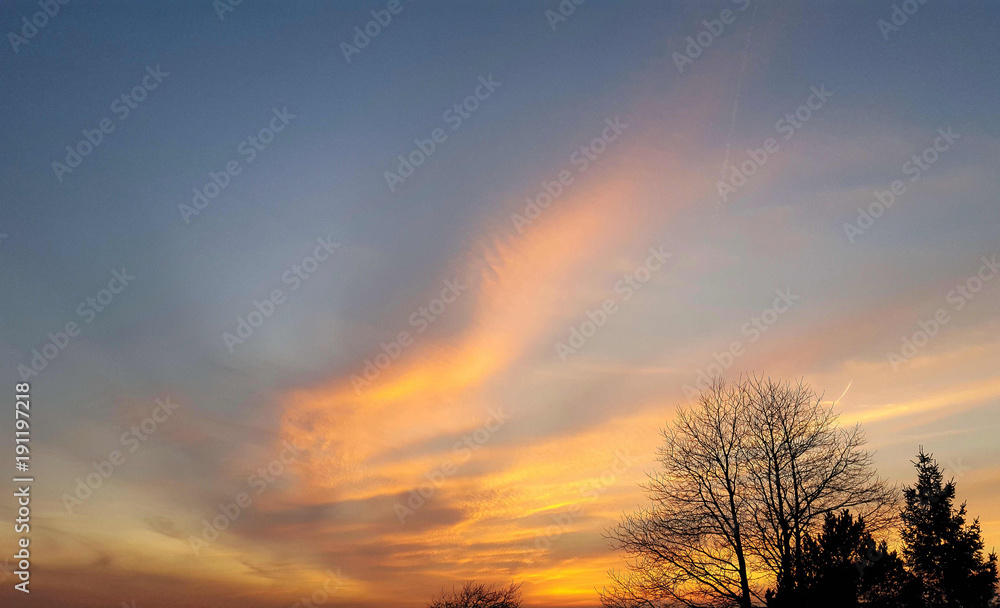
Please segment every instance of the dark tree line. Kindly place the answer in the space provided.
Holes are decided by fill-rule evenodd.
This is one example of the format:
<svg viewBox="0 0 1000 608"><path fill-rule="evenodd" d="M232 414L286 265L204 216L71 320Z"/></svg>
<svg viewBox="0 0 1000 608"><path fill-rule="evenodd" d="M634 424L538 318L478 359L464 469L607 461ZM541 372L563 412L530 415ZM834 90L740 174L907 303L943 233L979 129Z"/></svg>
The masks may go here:
<svg viewBox="0 0 1000 608"><path fill-rule="evenodd" d="M968 523L965 503L955 507L956 487L953 480L945 481L940 466L921 448L915 462L917 483L900 491L879 478L860 426L840 428L836 412L807 386L750 377L731 383L717 382L701 395L696 405L680 409L674 422L663 431L664 442L657 455L661 469L649 475L643 487L651 504L629 515L607 533L614 547L627 558L626 570L610 572L611 582L600 594L603 606L612 608L999 608L997 554L986 552L978 519ZM520 585L502 587L471 582L431 600L428 608L520 608Z"/></svg>
<svg viewBox="0 0 1000 608"><path fill-rule="evenodd" d="M681 408L674 423L663 431L664 443L657 456L662 469L650 475L644 487L650 506L625 516L608 534L614 547L628 559L625 571L611 571L611 583L600 595L606 608L800 608L987 608L996 605L997 555L986 556L978 522L967 524L964 504L954 509L955 482L945 482L935 461L921 450L916 463L918 482L901 493L906 505L899 509L900 492L878 477L860 427L840 428L836 414L806 385L743 377L735 383L717 382L702 394L696 406ZM890 550L887 539L900 536L902 554Z"/></svg>
<svg viewBox="0 0 1000 608"><path fill-rule="evenodd" d="M816 536L807 538L805 554L805 574L802 585L784 597L770 596L769 606L780 607L814 606L820 608L983 608L999 605L996 592L998 578L996 553L986 556L978 520L967 525L965 504L954 508L955 486L954 481L944 482L942 471L932 457L921 450L914 464L917 470L916 485L904 489L905 506L900 515L901 523L902 555L889 549L886 542L877 543L867 530L863 519L854 519L849 511L827 516L822 529Z"/></svg>

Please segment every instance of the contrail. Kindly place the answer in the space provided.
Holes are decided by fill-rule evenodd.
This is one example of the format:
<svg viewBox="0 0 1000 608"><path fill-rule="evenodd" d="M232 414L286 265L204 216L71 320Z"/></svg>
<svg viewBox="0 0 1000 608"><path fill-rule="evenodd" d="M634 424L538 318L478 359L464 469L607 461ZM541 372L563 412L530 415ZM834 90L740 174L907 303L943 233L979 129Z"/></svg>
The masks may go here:
<svg viewBox="0 0 1000 608"><path fill-rule="evenodd" d="M730 156L733 137L737 120L738 108L743 86L755 17L760 2L759 1L754 3L754 9L752 13L747 35L739 78L731 116L731 122L726 147L724 159L721 170L722 180L725 180L725 172L729 165Z"/></svg>
<svg viewBox="0 0 1000 608"><path fill-rule="evenodd" d="M831 405L836 405L836 403L840 401L848 391L852 385L853 383L853 379L852 379L847 386L841 395L835 400L829 403L833 404Z"/></svg>

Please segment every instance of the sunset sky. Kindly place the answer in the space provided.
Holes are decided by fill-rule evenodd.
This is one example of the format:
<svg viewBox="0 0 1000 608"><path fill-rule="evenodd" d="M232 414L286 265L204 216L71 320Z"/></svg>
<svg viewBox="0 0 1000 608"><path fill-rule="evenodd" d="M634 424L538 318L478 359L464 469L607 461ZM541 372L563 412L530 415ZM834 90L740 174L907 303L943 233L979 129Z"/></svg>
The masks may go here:
<svg viewBox="0 0 1000 608"><path fill-rule="evenodd" d="M414 608L463 580L522 582L526 606L596 606L609 569L622 565L601 532L646 501L638 485L652 469L661 430L708 376L753 373L806 382L840 408L842 424L863 423L883 477L910 484L918 445L935 454L982 525L988 549L1000 545L1000 216L1000 123L997 112L1000 5L929 0L892 30L892 1L854 3L774 1L584 2L564 17L557 1L243 2L220 14L210 0L141 3L73 1L31 36L0 51L3 196L0 205L0 387L8 404L17 382L30 381L32 397L32 593L25 599L0 568L0 600L5 606L288 607L325 588L328 606ZM3 31L19 33L39 3L16 0L0 8ZM0 564L15 542L13 501L0 501ZM390 4L398 10L361 49L354 38ZM13 453L12 417L3 414L3 456ZM85 478L113 459L110 474L91 490ZM228 521L214 537L205 527L218 516ZM91 152L68 160L90 133ZM421 159L410 175L400 156Z"/></svg>

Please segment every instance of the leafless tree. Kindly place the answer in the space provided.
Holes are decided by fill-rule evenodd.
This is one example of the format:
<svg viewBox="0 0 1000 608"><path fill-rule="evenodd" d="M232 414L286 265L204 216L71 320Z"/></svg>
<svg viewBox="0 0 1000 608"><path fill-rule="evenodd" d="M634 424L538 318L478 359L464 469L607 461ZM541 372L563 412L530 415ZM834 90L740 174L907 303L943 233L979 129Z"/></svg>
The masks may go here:
<svg viewBox="0 0 1000 608"><path fill-rule="evenodd" d="M762 603L764 589L779 581L793 586L804 534L821 526L825 513L853 507L876 525L890 514L894 493L873 471L871 454L863 450L864 440L859 428L841 432L836 417L808 387L747 377L730 384L718 380L701 395L696 406L680 408L673 424L663 431L664 443L657 456L662 470L651 474L643 488L652 505L626 516L608 533L614 547L628 557L625 572L611 571L612 584L602 592L602 602L609 608L677 606L691 608L748 608Z"/></svg>
<svg viewBox="0 0 1000 608"><path fill-rule="evenodd" d="M464 584L461 589L443 592L440 597L433 598L427 608L521 608L521 597L520 584L511 584L503 587L470 581Z"/></svg>
<svg viewBox="0 0 1000 608"><path fill-rule="evenodd" d="M659 606L665 603L681 606L751 606L752 594L744 525L752 520L745 426L751 404L746 387L717 382L702 395L696 407L679 409L673 426L663 431L664 444L657 453L662 470L650 475L643 488L653 505L626 516L610 533L614 545L631 559L628 571L611 573L614 583L601 597L607 607Z"/></svg>
<svg viewBox="0 0 1000 608"><path fill-rule="evenodd" d="M872 453L863 449L866 441L859 425L845 429L840 428L833 404L827 405L808 386L754 378L743 379L752 401L746 426L748 437L748 471L754 497L753 522L748 528L749 546L774 575L778 590L795 587L801 583L802 550L805 534L819 528L827 514L849 509L864 519L868 530L876 534L887 527L895 516L898 491L877 476Z"/></svg>

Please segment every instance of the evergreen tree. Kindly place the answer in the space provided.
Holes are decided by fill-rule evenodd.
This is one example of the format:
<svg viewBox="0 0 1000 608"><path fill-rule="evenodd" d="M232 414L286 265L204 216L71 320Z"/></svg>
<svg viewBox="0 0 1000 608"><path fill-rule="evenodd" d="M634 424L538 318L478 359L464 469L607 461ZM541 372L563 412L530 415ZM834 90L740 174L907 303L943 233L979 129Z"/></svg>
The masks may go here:
<svg viewBox="0 0 1000 608"><path fill-rule="evenodd" d="M905 507L902 513L902 526L903 554L908 571L920 582L923 605L927 608L987 608L995 603L998 578L997 554L993 552L986 558L978 518L970 525L966 525L966 504L962 503L957 510L953 506L956 495L955 480L944 481L942 472L937 462L921 448L915 465L918 475L916 485L904 489Z"/></svg>
<svg viewBox="0 0 1000 608"><path fill-rule="evenodd" d="M803 606L814 608L912 608L916 606L915 582L905 572L902 561L895 551L889 552L886 542L877 543L866 529L863 517L855 520L849 511L844 510L836 515L827 513L822 530L815 538L810 535L805 540L799 584L795 589L768 593L768 606L775 608L797 608Z"/></svg>

